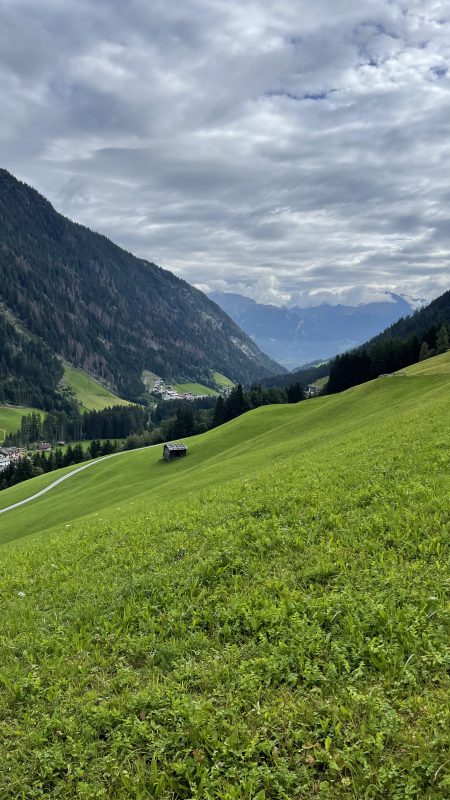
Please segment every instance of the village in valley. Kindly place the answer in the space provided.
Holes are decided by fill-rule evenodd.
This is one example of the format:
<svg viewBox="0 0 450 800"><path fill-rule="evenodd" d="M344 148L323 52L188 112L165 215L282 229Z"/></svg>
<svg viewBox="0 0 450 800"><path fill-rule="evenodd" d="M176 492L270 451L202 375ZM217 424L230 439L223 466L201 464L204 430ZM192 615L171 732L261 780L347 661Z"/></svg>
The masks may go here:
<svg viewBox="0 0 450 800"><path fill-rule="evenodd" d="M192 401L211 396L212 393L203 392L205 393L187 391L179 392L172 384L166 384L164 380L159 378L154 381L152 388L147 378L146 384L150 393L159 399L165 401L181 400ZM228 396L231 390L231 386L226 386L221 389L220 393L224 396Z"/></svg>
<svg viewBox="0 0 450 800"><path fill-rule="evenodd" d="M187 392L179 393L171 384L167 384L161 379L157 379L154 384L151 393L162 400L187 400L189 401L205 397L207 394L194 394L191 392Z"/></svg>
<svg viewBox="0 0 450 800"><path fill-rule="evenodd" d="M0 471L7 468L11 463L16 463L20 459L22 454L20 449L16 447L0 447Z"/></svg>

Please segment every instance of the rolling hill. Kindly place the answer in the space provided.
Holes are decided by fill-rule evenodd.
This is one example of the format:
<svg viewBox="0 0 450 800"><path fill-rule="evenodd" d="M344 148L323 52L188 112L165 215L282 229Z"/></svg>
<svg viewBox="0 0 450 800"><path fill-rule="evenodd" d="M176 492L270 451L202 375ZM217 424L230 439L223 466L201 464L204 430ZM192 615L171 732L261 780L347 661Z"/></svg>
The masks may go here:
<svg viewBox="0 0 450 800"><path fill-rule="evenodd" d="M4 170L0 170L0 343L8 356L0 366L0 401L36 405L54 402L62 370L58 357L84 370L119 395L134 400L143 392L142 372L147 369L170 381L210 383L212 372L217 371L236 381L249 381L279 371L279 367L259 350L228 316L203 294L169 272L126 252L107 239L58 214L47 200Z"/></svg>
<svg viewBox="0 0 450 800"><path fill-rule="evenodd" d="M161 463L161 447L124 454L95 464L31 504L0 515L2 546L1 574L2 600L0 676L5 689L0 696L1 755L0 792L5 799L21 797L183 798L272 799L317 797L326 800L363 798L445 800L449 790L448 554L450 433L447 427L450 353L411 367L403 377L379 379L336 395L287 406L263 407L190 441L188 458L170 465ZM54 480L55 472L0 493L2 508Z"/></svg>

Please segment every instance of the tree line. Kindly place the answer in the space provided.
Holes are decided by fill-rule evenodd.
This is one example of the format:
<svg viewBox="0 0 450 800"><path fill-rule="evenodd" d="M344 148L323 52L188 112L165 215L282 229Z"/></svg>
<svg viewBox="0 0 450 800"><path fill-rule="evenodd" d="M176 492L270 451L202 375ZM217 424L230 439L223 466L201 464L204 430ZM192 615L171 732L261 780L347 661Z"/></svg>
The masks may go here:
<svg viewBox="0 0 450 800"><path fill-rule="evenodd" d="M328 383L326 389L327 393L336 393L373 379L383 374L393 373L428 357L446 352L449 348L449 337L447 325L438 326L432 325L421 339L415 334L404 340L397 338L381 338L347 353L337 356L331 363Z"/></svg>
<svg viewBox="0 0 450 800"><path fill-rule="evenodd" d="M47 453L37 451L32 454L19 458L17 462L12 462L0 472L0 490L8 488L29 479L61 468L75 465L84 461L113 453L119 450L117 442L106 441L102 442L93 440L85 451L79 442L73 446L69 445L64 449L60 448Z"/></svg>
<svg viewBox="0 0 450 800"><path fill-rule="evenodd" d="M300 383L295 383L285 387L270 387L266 389L259 384L253 384L249 390L245 391L240 383L231 390L230 394L225 399L222 395L217 399L212 422L212 426L215 427L233 419L251 410L264 405L290 403L297 403L304 399L304 393L303 388Z"/></svg>
<svg viewBox="0 0 450 800"><path fill-rule="evenodd" d="M116 406L97 411L87 411L81 414L77 408L69 412L55 412L44 414L33 412L22 416L20 428L17 432L8 435L5 443L14 446L27 446L40 441L55 443L62 441L72 441L96 439L123 439L134 433L141 433L148 427L150 419L150 409L136 405Z"/></svg>

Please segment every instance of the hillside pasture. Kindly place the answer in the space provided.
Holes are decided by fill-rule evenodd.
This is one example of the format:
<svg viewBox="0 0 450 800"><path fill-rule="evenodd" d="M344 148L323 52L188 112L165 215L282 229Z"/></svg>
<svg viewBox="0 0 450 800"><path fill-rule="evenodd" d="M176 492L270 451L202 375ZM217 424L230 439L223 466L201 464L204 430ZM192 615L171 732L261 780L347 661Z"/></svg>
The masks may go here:
<svg viewBox="0 0 450 800"><path fill-rule="evenodd" d="M174 384L174 389L180 394L189 392L195 395L217 396L218 392L205 385L199 383L191 382L183 383Z"/></svg>
<svg viewBox="0 0 450 800"><path fill-rule="evenodd" d="M34 412L42 415L46 412L35 408L27 407L17 407L6 405L0 407L0 444L4 441L5 437L10 433L15 433L20 429L22 417Z"/></svg>
<svg viewBox="0 0 450 800"><path fill-rule="evenodd" d="M450 431L447 424L450 375L439 368L432 373L423 368L401 379L377 380L343 393L289 406L264 407L189 441L189 457L173 464L161 463L162 446L117 456L94 465L29 506L0 516L1 534L13 544L2 547L0 575L3 608L0 630L2 636L0 714L0 797L10 800L20 798L210 800L447 800L450 790L448 751L450 743L449 617ZM0 493L1 502L41 486L44 476Z"/></svg>
<svg viewBox="0 0 450 800"><path fill-rule="evenodd" d="M218 387L223 388L227 387L231 388L234 386L234 382L228 378L224 375L218 372L213 372L212 378Z"/></svg>
<svg viewBox="0 0 450 800"><path fill-rule="evenodd" d="M83 370L74 368L66 365L64 368L64 379L66 383L73 391L80 405L87 410L101 410L107 407L119 405L130 405L130 402L119 397L110 391Z"/></svg>

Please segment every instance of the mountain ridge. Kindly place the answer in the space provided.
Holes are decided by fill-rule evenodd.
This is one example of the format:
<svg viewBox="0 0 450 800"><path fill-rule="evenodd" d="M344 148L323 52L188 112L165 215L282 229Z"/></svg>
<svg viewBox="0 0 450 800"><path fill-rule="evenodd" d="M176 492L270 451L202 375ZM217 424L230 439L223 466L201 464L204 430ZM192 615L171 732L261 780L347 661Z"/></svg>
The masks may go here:
<svg viewBox="0 0 450 800"><path fill-rule="evenodd" d="M6 311L0 314L5 325L7 313L12 314L31 337L37 337L55 356L83 369L127 398L134 399L143 392L142 371L147 369L169 380L191 378L205 383L215 370L236 381L248 382L280 371L278 365L259 350L252 340L217 306L202 293L172 273L148 261L135 257L103 236L59 214L48 200L5 170L0 169L0 271L3 277L0 302ZM1 376L4 385L18 378L10 364L7 372Z"/></svg>
<svg viewBox="0 0 450 800"><path fill-rule="evenodd" d="M378 333L401 317L414 312L411 304L401 296L391 292L386 292L387 300L351 306L342 304L331 305L324 303L317 306L302 308L298 306L280 307L269 304L260 304L248 297L236 293L212 292L207 295L228 313L262 349L290 370L315 360L328 358L357 346Z"/></svg>

